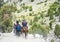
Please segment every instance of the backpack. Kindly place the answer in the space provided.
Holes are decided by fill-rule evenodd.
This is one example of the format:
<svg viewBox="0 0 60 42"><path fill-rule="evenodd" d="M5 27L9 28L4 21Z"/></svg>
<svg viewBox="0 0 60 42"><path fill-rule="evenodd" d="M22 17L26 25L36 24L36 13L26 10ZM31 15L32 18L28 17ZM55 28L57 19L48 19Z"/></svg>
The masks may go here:
<svg viewBox="0 0 60 42"><path fill-rule="evenodd" d="M16 25L16 30L19 31L21 30L21 26L19 25L20 24Z"/></svg>

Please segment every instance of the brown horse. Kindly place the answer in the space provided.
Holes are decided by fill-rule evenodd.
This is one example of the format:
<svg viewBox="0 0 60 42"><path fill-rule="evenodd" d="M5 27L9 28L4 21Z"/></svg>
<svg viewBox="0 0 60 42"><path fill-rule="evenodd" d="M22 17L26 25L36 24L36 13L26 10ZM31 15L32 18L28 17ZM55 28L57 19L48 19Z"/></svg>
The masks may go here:
<svg viewBox="0 0 60 42"><path fill-rule="evenodd" d="M22 33L26 34L25 35L25 39L27 37L28 31L28 27L26 26L24 27L22 27L21 32Z"/></svg>

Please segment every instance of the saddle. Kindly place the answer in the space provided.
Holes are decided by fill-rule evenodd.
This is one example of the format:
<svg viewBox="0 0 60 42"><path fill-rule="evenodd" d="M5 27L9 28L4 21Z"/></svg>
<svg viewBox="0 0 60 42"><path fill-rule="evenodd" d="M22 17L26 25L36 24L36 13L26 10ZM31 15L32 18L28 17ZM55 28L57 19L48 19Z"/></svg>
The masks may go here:
<svg viewBox="0 0 60 42"><path fill-rule="evenodd" d="M25 27L22 27L23 31L28 31L28 27L27 26L23 26Z"/></svg>

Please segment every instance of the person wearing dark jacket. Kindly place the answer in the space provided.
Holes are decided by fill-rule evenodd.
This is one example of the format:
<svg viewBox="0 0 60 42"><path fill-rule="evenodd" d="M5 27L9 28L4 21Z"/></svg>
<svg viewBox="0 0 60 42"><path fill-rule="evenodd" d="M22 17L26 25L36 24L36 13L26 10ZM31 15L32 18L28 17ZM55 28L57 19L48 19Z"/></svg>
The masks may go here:
<svg viewBox="0 0 60 42"><path fill-rule="evenodd" d="M26 20L23 20L22 23L22 27L24 31L27 30L28 32L28 28Z"/></svg>

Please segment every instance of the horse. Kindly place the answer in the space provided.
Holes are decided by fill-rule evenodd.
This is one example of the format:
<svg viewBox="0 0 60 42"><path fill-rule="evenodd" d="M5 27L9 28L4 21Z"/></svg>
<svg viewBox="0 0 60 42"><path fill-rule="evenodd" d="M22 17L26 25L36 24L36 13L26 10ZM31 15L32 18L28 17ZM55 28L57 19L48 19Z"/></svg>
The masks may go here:
<svg viewBox="0 0 60 42"><path fill-rule="evenodd" d="M28 28L29 27L26 26L22 27L21 32L22 33L26 34L25 35L25 39L27 36L28 32Z"/></svg>

